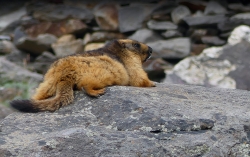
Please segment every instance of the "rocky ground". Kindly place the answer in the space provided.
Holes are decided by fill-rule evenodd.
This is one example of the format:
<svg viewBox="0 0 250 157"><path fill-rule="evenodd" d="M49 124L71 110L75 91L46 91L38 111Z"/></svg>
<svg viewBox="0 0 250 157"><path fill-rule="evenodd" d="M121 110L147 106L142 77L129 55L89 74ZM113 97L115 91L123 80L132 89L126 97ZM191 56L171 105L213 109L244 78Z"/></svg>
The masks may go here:
<svg viewBox="0 0 250 157"><path fill-rule="evenodd" d="M25 156L36 157L61 156L70 157L74 156L89 157L146 157L151 156L156 157L175 156L195 157L200 156L205 157L218 156L241 157L246 157L250 155L250 92L243 90L239 90L216 88L208 88L196 86L165 84L157 84L157 87L148 88L124 87L109 87L106 94L97 99L90 98L82 92L75 92L75 100L72 104L53 113L45 112L32 114L14 113L5 118L1 123L0 142L0 148L1 156L7 157L12 156Z"/></svg>

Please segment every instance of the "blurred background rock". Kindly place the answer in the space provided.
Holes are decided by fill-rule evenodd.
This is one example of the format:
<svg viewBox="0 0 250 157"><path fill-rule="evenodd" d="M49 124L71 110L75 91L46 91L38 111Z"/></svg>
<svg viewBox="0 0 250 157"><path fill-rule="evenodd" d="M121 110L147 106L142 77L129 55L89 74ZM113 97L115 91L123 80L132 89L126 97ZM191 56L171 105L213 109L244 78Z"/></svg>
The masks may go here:
<svg viewBox="0 0 250 157"><path fill-rule="evenodd" d="M223 0L219 1L205 0L194 1L182 0L172 1L174 0L121 1L115 1L49 0L33 0L27 1L21 0L15 1L0 1L0 103L4 110L12 111L7 108L9 101L15 98L29 98L52 62L58 58L88 50L95 49L101 47L110 40L115 39L128 38L140 41L145 43L152 47L154 51L152 58L144 64L144 68L148 73L150 78L155 81L182 84L188 84L199 85L209 87L217 87L249 90L250 66L250 5L248 0Z"/></svg>

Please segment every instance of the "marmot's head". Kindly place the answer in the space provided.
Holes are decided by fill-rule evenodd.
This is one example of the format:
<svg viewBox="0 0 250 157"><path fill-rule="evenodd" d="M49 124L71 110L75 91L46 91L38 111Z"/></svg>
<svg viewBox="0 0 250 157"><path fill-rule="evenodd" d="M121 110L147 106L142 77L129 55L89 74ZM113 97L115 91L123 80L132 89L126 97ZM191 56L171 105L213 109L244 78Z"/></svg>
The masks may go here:
<svg viewBox="0 0 250 157"><path fill-rule="evenodd" d="M108 44L109 46L107 47L111 47L112 51L115 51L116 55L123 58L128 58L128 59L132 57L140 58L140 59L142 63L144 62L151 57L152 52L152 48L148 46L147 45L134 40L126 39L121 39L117 40L113 40Z"/></svg>

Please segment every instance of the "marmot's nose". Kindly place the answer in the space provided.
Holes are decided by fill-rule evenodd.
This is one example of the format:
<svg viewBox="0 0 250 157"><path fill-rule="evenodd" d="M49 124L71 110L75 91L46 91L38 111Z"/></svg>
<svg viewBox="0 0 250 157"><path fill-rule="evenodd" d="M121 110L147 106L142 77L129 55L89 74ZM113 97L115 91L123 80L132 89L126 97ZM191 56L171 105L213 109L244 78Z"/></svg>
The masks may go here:
<svg viewBox="0 0 250 157"><path fill-rule="evenodd" d="M148 46L148 51L151 55L153 50L152 48Z"/></svg>

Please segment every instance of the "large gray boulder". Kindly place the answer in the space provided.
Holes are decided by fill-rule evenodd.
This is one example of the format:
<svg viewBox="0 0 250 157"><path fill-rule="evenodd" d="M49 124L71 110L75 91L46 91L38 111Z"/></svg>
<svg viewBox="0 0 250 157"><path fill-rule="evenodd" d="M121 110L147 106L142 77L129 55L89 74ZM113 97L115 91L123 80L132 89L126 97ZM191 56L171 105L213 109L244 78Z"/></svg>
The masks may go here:
<svg viewBox="0 0 250 157"><path fill-rule="evenodd" d="M0 57L0 82L23 82L21 81L37 83L41 81L42 81L42 75L35 73L34 73L30 71L25 69L25 68L18 66L15 64L9 61L4 57Z"/></svg>
<svg viewBox="0 0 250 157"><path fill-rule="evenodd" d="M0 120L7 116L9 114L13 112L13 110L8 107L8 105L9 101L15 98L25 98L30 97L30 95L34 93L35 88L42 80L42 75L32 72L9 61L4 57L0 57Z"/></svg>
<svg viewBox="0 0 250 157"><path fill-rule="evenodd" d="M23 16L27 14L27 12L24 6L24 4L25 4L23 0L19 0L21 1L15 1L15 3L6 3L8 2L3 3L3 2L4 1L0 2L0 31L1 31L9 25L14 22L19 20Z"/></svg>
<svg viewBox="0 0 250 157"><path fill-rule="evenodd" d="M82 92L75 92L75 102L53 113L46 112L33 114L14 113L5 118L1 123L0 142L0 151L2 156L38 156L42 157L53 156L63 156L67 157L74 156L90 157L111 156L126 156L133 157L140 156L144 157L149 156L201 156L205 157L216 156L248 156L250 151L250 94L248 91L223 89L217 88L207 88L196 86L175 85L167 84L157 84L157 87L149 88L126 87L118 86L108 88L106 94L98 98L91 98L87 96Z"/></svg>
<svg viewBox="0 0 250 157"><path fill-rule="evenodd" d="M178 63L171 71L167 71L167 77L164 82L172 83L185 84L189 84L200 85L210 87L212 86L215 87L250 90L250 85L249 81L250 75L249 69L250 69L249 55L250 43L250 37L249 33L250 31L250 27L246 26L239 26L232 32L227 44L221 47L211 47L206 49L198 56L188 57Z"/></svg>

